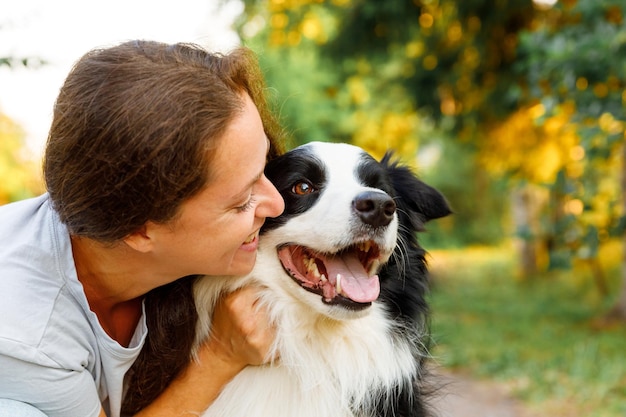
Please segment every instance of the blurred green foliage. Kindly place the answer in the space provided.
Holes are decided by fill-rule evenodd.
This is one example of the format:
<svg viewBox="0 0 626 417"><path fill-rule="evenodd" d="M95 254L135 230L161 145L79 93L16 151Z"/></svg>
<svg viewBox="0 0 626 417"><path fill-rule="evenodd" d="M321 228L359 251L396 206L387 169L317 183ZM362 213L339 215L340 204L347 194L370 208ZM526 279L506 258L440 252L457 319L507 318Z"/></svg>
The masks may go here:
<svg viewBox="0 0 626 417"><path fill-rule="evenodd" d="M445 228L444 238L432 238L437 245L495 244L512 237L525 241L537 254L534 269L568 267L575 257L590 258L608 238L624 235L624 210L620 180L626 121L626 4L616 0L560 0L550 7L531 0L500 1L484 0L268 0L244 0L245 11L237 27L245 43L259 52L270 83L276 90L284 122L292 131L295 144L313 140L350 141L379 156L390 147L419 168L423 177L445 192L455 211L455 216L431 227L435 230ZM521 207L526 212L511 213L512 197L529 194L530 189L536 194ZM436 146L441 152L436 164L422 165L425 150Z"/></svg>
<svg viewBox="0 0 626 417"><path fill-rule="evenodd" d="M435 343L433 354L435 362L450 368L469 371L474 375L498 381L542 415L569 417L573 416L620 417L626 415L626 363L623 358L626 329L622 326L607 326L595 319L610 308L611 301L600 297L594 292L591 274L579 264L571 273L554 272L530 284L520 285L510 278L516 274L516 261L513 249L502 247L498 249L475 248L458 251L436 251L430 254L434 286L430 298L433 315L432 329ZM615 278L611 284L616 287L619 283ZM613 258L612 269L617 267Z"/></svg>

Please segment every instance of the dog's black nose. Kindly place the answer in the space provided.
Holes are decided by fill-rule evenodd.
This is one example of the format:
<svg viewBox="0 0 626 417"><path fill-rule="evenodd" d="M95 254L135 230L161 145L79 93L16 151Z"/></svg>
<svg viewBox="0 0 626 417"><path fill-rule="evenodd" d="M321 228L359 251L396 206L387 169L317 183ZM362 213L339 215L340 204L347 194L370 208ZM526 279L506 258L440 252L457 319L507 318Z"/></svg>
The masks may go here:
<svg viewBox="0 0 626 417"><path fill-rule="evenodd" d="M394 214L396 210L396 205L393 199L384 192L367 191L361 193L356 196L352 203L353 207L360 218L363 222L374 227L379 227L388 225L393 219Z"/></svg>

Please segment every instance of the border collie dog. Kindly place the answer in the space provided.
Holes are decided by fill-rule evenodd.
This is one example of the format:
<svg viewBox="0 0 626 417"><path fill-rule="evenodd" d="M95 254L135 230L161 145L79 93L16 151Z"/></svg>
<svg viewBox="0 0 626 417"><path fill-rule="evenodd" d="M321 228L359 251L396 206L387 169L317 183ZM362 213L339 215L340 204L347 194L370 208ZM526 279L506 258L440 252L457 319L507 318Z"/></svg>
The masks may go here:
<svg viewBox="0 0 626 417"><path fill-rule="evenodd" d="M210 334L211 313L220 294L253 282L261 286L260 304L266 307L278 330L273 349L280 359L268 365L247 367L230 382L203 417L325 417L426 416L424 370L429 340L426 303L427 275L424 250L418 245L416 235L428 220L448 215L450 210L444 197L436 190L417 179L410 169L392 161L388 154L379 163L360 148L351 145L314 142L299 147L269 162L265 172L285 200L285 211L281 216L267 220L262 232L256 265L249 275L241 277L199 277L193 284L193 295L198 316L191 352Z"/></svg>

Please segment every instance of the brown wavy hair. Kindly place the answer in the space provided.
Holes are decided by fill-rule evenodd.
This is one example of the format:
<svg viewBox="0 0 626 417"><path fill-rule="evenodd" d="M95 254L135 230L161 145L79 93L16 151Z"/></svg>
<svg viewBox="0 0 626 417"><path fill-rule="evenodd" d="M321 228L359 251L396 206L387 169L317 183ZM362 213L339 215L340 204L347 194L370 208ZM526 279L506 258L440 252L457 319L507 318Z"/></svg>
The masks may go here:
<svg viewBox="0 0 626 417"><path fill-rule="evenodd" d="M89 52L78 61L68 76L55 103L52 123L44 155L44 178L53 205L71 234L106 242L116 242L137 230L148 221L163 223L174 218L181 203L193 196L207 183L210 174L206 168L210 164L213 152L228 124L244 108L241 93L246 92L257 106L271 145L271 157L282 152L281 131L266 102L264 81L255 54L246 48L238 48L227 54L210 53L194 44L170 44L137 40Z"/></svg>

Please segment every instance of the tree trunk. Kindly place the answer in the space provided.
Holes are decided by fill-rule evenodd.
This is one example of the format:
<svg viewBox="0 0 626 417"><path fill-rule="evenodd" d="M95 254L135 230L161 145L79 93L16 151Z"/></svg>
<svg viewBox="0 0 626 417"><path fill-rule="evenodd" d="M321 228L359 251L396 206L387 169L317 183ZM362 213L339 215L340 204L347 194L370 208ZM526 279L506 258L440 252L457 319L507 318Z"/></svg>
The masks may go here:
<svg viewBox="0 0 626 417"><path fill-rule="evenodd" d="M528 280L533 278L540 269L539 261L541 237L540 222L539 218L545 204L546 198L538 188L526 184L513 190L511 196L511 205L512 219L515 226L516 236L515 242L520 264L520 271L522 280Z"/></svg>

